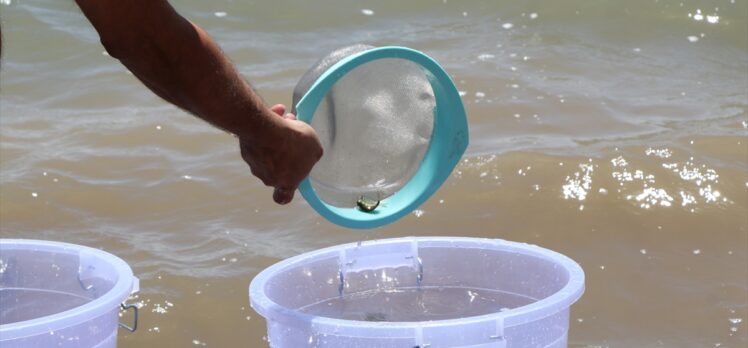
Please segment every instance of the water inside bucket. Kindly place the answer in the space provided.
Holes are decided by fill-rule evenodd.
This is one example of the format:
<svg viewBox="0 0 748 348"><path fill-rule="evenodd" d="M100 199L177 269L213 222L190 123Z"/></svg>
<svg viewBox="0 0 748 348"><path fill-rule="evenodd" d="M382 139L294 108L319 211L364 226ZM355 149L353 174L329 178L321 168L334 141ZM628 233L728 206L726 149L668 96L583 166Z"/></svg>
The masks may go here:
<svg viewBox="0 0 748 348"><path fill-rule="evenodd" d="M301 308L302 312L313 315L347 320L368 321L410 322L454 319L496 313L532 303L535 299L511 293L485 289L476 289L460 287L426 287L422 288L406 288L359 292L333 298Z"/></svg>
<svg viewBox="0 0 748 348"><path fill-rule="evenodd" d="M17 322L39 318L72 309L90 302L92 299L82 296L69 293L54 291L49 291L34 289L0 289L0 325L10 324Z"/></svg>
<svg viewBox="0 0 748 348"><path fill-rule="evenodd" d="M139 289L139 282L125 262L115 256L100 250L78 245L49 241L10 239L0 239L0 346L24 348L59 347L65 348L82 347L115 348L117 343L118 314L120 306L128 295Z"/></svg>
<svg viewBox="0 0 748 348"><path fill-rule="evenodd" d="M499 240L455 237L408 237L347 244L319 250L288 259L270 267L256 276L250 285L250 300L253 308L266 318L268 325L268 340L273 347L293 348L310 346L331 348L366 347L396 348L417 346L438 348L455 347L500 347L513 348L530 347L563 348L567 346L569 306L583 293L584 274L578 265L563 255L536 246Z"/></svg>

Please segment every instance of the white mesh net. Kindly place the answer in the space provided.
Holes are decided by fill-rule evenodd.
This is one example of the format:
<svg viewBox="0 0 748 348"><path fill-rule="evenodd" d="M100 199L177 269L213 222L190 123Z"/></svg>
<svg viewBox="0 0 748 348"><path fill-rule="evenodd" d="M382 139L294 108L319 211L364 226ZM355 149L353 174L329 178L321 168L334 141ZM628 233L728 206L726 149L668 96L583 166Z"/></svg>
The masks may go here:
<svg viewBox="0 0 748 348"><path fill-rule="evenodd" d="M329 204L340 207L355 207L360 197L375 200L381 200L393 194L405 185L418 169L428 148L434 124L434 109L436 104L432 88L425 72L418 64L402 59L388 58L368 62L352 70L338 81L323 99L313 117L311 124L318 134L325 152L310 174L312 185L321 199Z"/></svg>

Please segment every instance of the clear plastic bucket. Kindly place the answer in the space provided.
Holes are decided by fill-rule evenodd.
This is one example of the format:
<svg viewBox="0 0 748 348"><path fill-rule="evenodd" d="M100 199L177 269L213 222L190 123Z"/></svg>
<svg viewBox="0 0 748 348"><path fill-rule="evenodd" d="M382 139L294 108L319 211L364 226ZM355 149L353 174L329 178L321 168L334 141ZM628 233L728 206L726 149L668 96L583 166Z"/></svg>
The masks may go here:
<svg viewBox="0 0 748 348"><path fill-rule="evenodd" d="M584 292L584 274L580 266L566 256L537 246L500 240L453 237L410 237L341 245L311 252L282 261L266 269L254 278L249 287L251 306L267 320L269 344L273 347L324 347L409 348L468 347L473 348L504 347L566 347L569 324L569 308Z"/></svg>
<svg viewBox="0 0 748 348"><path fill-rule="evenodd" d="M103 251L83 246L57 242L32 240L0 239L0 347L116 347L120 305L129 295L139 290L139 280L134 276L130 267L122 259Z"/></svg>

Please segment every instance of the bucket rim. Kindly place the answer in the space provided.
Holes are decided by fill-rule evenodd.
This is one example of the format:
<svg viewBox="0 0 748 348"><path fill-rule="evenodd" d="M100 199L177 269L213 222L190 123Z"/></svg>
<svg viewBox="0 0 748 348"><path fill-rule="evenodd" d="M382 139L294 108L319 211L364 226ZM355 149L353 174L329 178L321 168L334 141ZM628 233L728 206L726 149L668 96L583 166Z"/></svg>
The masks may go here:
<svg viewBox="0 0 748 348"><path fill-rule="evenodd" d="M86 246L63 242L27 239L0 239L0 252L14 250L29 250L43 252L54 252L72 254L78 254L82 251L92 254L112 266L116 271L118 276L117 281L112 288L99 297L82 305L60 312L32 319L0 325L0 341L4 341L33 336L46 332L54 332L101 316L117 308L131 294L139 291L139 279L133 275L132 269L124 260L106 251Z"/></svg>
<svg viewBox="0 0 748 348"><path fill-rule="evenodd" d="M581 267L569 257L554 251L532 244L487 238L431 236L433 237L410 237L392 238L350 243L333 246L301 254L281 261L267 268L254 277L249 286L250 305L264 318L281 322L311 325L317 331L323 333L339 333L346 328L356 330L358 335L375 336L378 329L390 331L401 329L409 332L417 328L459 326L490 322L498 322L505 327L515 326L541 319L568 308L580 298L584 291L585 275ZM309 262L335 256L341 250L354 247L375 244L408 242L417 241L419 247L439 247L450 246L464 248L476 248L492 250L509 250L545 259L561 266L568 272L569 278L567 282L562 288L550 295L527 305L501 312L469 317L430 321L410 322L376 322L349 320L317 316L283 306L269 298L264 291L265 286L274 275L290 268Z"/></svg>

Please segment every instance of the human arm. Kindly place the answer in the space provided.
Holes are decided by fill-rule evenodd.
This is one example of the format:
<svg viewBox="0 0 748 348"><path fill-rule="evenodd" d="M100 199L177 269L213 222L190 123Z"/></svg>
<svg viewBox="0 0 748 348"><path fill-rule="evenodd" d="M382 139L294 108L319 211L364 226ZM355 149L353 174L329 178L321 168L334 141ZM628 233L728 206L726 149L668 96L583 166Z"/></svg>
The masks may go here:
<svg viewBox="0 0 748 348"><path fill-rule="evenodd" d="M261 99L241 77L233 65L206 32L177 13L166 0L75 0L100 35L101 42L111 56L120 60L139 80L160 97L218 127L234 134L239 138L242 157L249 165L253 174L269 186L275 187L273 198L279 204L290 203L295 190L322 154L320 142L312 128L291 115L280 117L285 112L284 107L276 105L273 109L266 107Z"/></svg>

